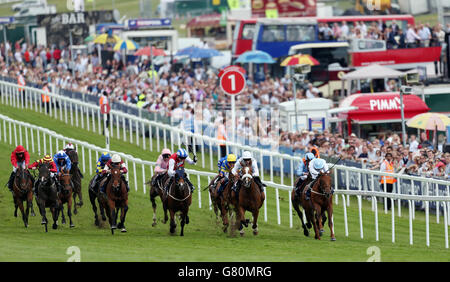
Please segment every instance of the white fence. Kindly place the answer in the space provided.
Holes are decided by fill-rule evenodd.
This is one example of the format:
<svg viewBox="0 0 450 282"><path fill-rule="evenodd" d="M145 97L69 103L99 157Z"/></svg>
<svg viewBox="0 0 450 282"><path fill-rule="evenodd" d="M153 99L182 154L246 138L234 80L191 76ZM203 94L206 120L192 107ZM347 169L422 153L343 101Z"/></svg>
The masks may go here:
<svg viewBox="0 0 450 282"><path fill-rule="evenodd" d="M448 249L447 226L450 222L449 214L450 210L449 181L440 180L397 174L391 174L337 165L333 167L334 182L336 194L342 195L345 231L348 237L348 229L346 209L350 204L349 195L356 195L358 203L361 239L364 235L362 217L362 197L369 197L372 201L372 209L375 214L376 237L378 241L378 214L376 202L377 197L392 203L392 240L395 241L395 220L394 216L395 202L397 202L398 216L401 216L401 206L402 202L408 205L410 224L410 241L412 245L412 221L415 217L416 202L423 203L420 207L425 211L426 223L427 245L429 245L429 223L430 203L436 207L436 222L440 224L440 215L442 211L444 218L446 245ZM68 124L101 134L102 123L100 111L98 106L76 101L53 94L46 93L41 90L27 87L21 87L24 93L20 94L18 85L0 81L1 103L18 108L25 108L49 115ZM111 120L113 125L111 135L123 140L132 143L140 144L144 150L153 150L153 138L156 137L157 150L160 151L160 142L174 151L174 144L181 145L181 141L193 137L194 143L200 145L202 167L205 167L205 151L209 151L210 169L214 171L213 162L214 146L219 154L219 145L223 141L193 133L152 121L142 119L119 112L111 111ZM82 170L92 172L92 164L105 149L61 136L49 130L9 119L3 115L3 140L7 142L7 125L9 125L9 144L23 144L27 146L32 145L32 152L46 153L57 151L60 142L71 142L76 144L81 148ZM248 150L253 152L260 165L261 177L264 183L271 187L275 188L277 223L281 225L280 202L280 189L288 193L289 201L289 225L293 228L293 221L290 191L296 177L294 168L298 162L298 158L275 152L245 146L226 141L227 149L233 152ZM126 160L127 165L131 164L129 177L133 178L135 190L139 188L136 166L142 166L142 186L145 194L145 172L149 167L152 176L155 163L138 159L126 154L119 153ZM393 193L386 193L386 186L381 187L377 183L381 175L389 175L395 177L398 181ZM280 183L275 183L273 165L268 168L263 166L263 157L270 159L270 164L277 160L280 167ZM209 181L216 173L187 170L187 174L197 175L198 188L200 186L200 177L206 177ZM54 107L47 107L41 104L41 94L45 94L51 97L51 102ZM25 143L22 142L22 130L19 130L19 140L17 135L16 126L25 128ZM286 162L290 165L290 173L285 173L283 167ZM267 222L267 199L264 204L264 218ZM33 129L37 135L37 149L33 141ZM201 189L198 189L199 207L201 207ZM39 134L43 135L44 143L40 144ZM27 138L29 129L31 137L31 145ZM12 139L12 128L14 128L14 143ZM339 197L335 196L335 202L339 204ZM56 150L51 147L54 141ZM148 129L149 137L144 133ZM91 157L95 152L95 160ZM88 157L84 155L87 149ZM438 189L444 185L445 189ZM420 189L416 189L418 183ZM154 129L156 134L152 135Z"/></svg>

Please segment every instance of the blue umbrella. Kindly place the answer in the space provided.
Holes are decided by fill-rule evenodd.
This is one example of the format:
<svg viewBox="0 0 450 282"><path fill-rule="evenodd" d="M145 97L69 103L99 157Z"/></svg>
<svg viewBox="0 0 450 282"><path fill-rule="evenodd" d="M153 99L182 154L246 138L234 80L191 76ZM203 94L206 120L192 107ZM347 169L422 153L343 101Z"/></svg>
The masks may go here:
<svg viewBox="0 0 450 282"><path fill-rule="evenodd" d="M268 53L261 51L248 51L240 55L236 61L238 63L250 63L261 64L266 63L270 64L275 63L275 61Z"/></svg>
<svg viewBox="0 0 450 282"><path fill-rule="evenodd" d="M222 54L218 51L214 49L208 49L196 47L192 46L194 47L189 47L179 50L176 54L176 56L187 56L191 58L199 58L201 59L206 58L210 58L216 56L220 56L224 55Z"/></svg>

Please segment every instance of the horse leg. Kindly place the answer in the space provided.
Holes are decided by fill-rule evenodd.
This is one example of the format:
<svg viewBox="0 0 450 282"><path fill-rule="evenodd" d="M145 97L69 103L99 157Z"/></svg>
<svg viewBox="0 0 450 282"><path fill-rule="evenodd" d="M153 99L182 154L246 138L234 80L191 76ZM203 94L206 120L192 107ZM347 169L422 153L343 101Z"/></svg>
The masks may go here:
<svg viewBox="0 0 450 282"><path fill-rule="evenodd" d="M99 226L99 222L97 212L97 208L95 203L96 197L96 195L92 192L89 189L89 198L91 203L92 209L94 213L94 217L95 221L94 222L96 226Z"/></svg>
<svg viewBox="0 0 450 282"><path fill-rule="evenodd" d="M116 229L117 228L116 221L115 207L115 203L113 201L109 200L108 202L109 212L109 220L111 228L112 234L114 234L114 229Z"/></svg>
<svg viewBox="0 0 450 282"><path fill-rule="evenodd" d="M154 189L152 186L150 193L150 200L152 204L153 212L153 220L152 227L155 227L157 223L156 210L157 207L155 199L156 197L156 195L154 195Z"/></svg>
<svg viewBox="0 0 450 282"><path fill-rule="evenodd" d="M69 217L70 227L71 228L75 227L75 225L73 223L72 218L72 214L71 210L72 208L72 204L76 202L74 200L72 203L72 197L69 197L67 205L67 213ZM74 207L76 207L76 204L74 204Z"/></svg>
<svg viewBox="0 0 450 282"><path fill-rule="evenodd" d="M224 201L222 201L221 209L221 213L223 224L223 232L226 233L229 225L228 214L227 215L226 205Z"/></svg>
<svg viewBox="0 0 450 282"><path fill-rule="evenodd" d="M18 201L14 196L13 194L13 199L15 208L14 213L14 217L17 217L18 204L17 201Z"/></svg>
<svg viewBox="0 0 450 282"><path fill-rule="evenodd" d="M175 212L171 210L169 210L170 214L170 231L171 235L173 235L175 231L176 225L174 218L175 214Z"/></svg>
<svg viewBox="0 0 450 282"><path fill-rule="evenodd" d="M309 236L309 231L306 226L303 219L303 214L300 209L299 204L295 199L296 198L292 198L292 205L297 213L299 218L300 218L302 225L302 226L304 233L305 236Z"/></svg>
<svg viewBox="0 0 450 282"><path fill-rule="evenodd" d="M181 231L180 236L184 236L184 227L186 222L187 212L188 211L183 211L182 213L181 220L181 224L180 222L181 227Z"/></svg>
<svg viewBox="0 0 450 282"><path fill-rule="evenodd" d="M79 207L82 207L83 206L82 187L81 187L81 184L80 184L79 188L76 193L77 194L80 202L75 204L75 205L78 205ZM81 179L80 179L80 183L81 183ZM75 203L75 202L74 203Z"/></svg>
<svg viewBox="0 0 450 282"><path fill-rule="evenodd" d="M26 217L24 208L23 203L21 199L17 198L16 200L16 204L19 208L21 212L23 221L25 225L26 228L27 226Z"/></svg>
<svg viewBox="0 0 450 282"><path fill-rule="evenodd" d="M52 227L53 229L57 229L58 224L57 226L58 215L59 209L60 209L64 206L61 204L61 207L58 205L55 206L57 207L53 207L50 209L52 213L53 223Z"/></svg>
<svg viewBox="0 0 450 282"><path fill-rule="evenodd" d="M35 216L34 210L33 207L33 194L31 191L28 193L27 200L27 209L30 210L31 210L31 216ZM27 211L27 219L28 221L28 216L29 214Z"/></svg>
<svg viewBox="0 0 450 282"><path fill-rule="evenodd" d="M257 209L252 213L253 215L253 223L252 227L253 231L253 235L258 235L258 227L257 222L259 213L259 209Z"/></svg>
<svg viewBox="0 0 450 282"><path fill-rule="evenodd" d="M126 215L128 210L128 206L127 202L123 208L122 207L121 216L121 223L122 227L121 232L127 232L127 231L124 224L125 222Z"/></svg>
<svg viewBox="0 0 450 282"><path fill-rule="evenodd" d="M330 203L327 209L328 217L328 227L329 225L331 236L330 234L331 240L332 241L336 241L335 235L334 232L332 216L333 212L333 208L331 204L332 203Z"/></svg>
<svg viewBox="0 0 450 282"><path fill-rule="evenodd" d="M66 224L66 221L64 213L64 205L62 204L61 203L60 208L61 216L62 220L61 222L62 224Z"/></svg>
<svg viewBox="0 0 450 282"><path fill-rule="evenodd" d="M168 216L167 211L168 209L166 205L168 205L164 203L164 200L163 202L164 217L163 224L166 224L168 220Z"/></svg>
<svg viewBox="0 0 450 282"><path fill-rule="evenodd" d="M312 217L315 233L315 239L316 239L320 240L321 232L321 228L320 224L321 220L321 208L316 205L315 205L312 210L312 214L313 218Z"/></svg>
<svg viewBox="0 0 450 282"><path fill-rule="evenodd" d="M73 211L75 215L79 212L77 210L76 197L77 193L75 192L74 191L72 195L74 206L74 211Z"/></svg>
<svg viewBox="0 0 450 282"><path fill-rule="evenodd" d="M238 209L238 215L236 219L236 223L239 224L239 229L238 229L240 233L241 237L244 236L244 231L243 227L246 223L245 218L245 212L244 208L240 207ZM247 223L247 225L246 228L248 225Z"/></svg>

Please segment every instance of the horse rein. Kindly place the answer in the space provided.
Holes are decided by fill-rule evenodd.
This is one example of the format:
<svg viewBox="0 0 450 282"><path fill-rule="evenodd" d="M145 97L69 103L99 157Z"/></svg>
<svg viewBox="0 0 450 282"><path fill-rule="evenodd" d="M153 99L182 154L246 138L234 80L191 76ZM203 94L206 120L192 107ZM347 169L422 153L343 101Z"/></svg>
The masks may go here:
<svg viewBox="0 0 450 282"><path fill-rule="evenodd" d="M173 199L177 201L182 202L186 200L190 195L191 197L191 192L189 188L188 187L188 192L189 192L187 196L183 199L179 199L173 196L172 196L170 192L171 192L172 186L169 188L168 195L169 196Z"/></svg>

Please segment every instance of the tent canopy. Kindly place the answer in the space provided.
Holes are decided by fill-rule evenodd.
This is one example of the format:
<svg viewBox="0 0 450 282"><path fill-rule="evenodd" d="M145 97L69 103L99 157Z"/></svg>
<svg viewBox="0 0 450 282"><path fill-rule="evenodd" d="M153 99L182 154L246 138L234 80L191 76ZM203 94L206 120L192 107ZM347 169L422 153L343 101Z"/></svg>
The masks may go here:
<svg viewBox="0 0 450 282"><path fill-rule="evenodd" d="M342 80L348 80L369 79L393 78L398 78L404 76L406 73L401 72L388 67L381 66L377 64L371 64L370 66L364 67L352 72L347 73L342 76Z"/></svg>
<svg viewBox="0 0 450 282"><path fill-rule="evenodd" d="M349 118L354 121L359 122L367 122L401 120L400 95L397 91L397 93L354 94L346 98L340 103L339 108L357 107L357 110L351 110L344 114L339 114L339 118ZM416 95L404 95L403 98L405 119L409 119L418 114L424 113L429 111L429 107Z"/></svg>
<svg viewBox="0 0 450 282"><path fill-rule="evenodd" d="M331 108L333 102L329 99L321 98L311 98L309 99L297 99L297 107L299 111L299 112L306 111L310 111L321 110L325 111ZM285 111L295 111L295 107L293 99L292 101L290 101L284 102L279 104L280 108L281 109Z"/></svg>

